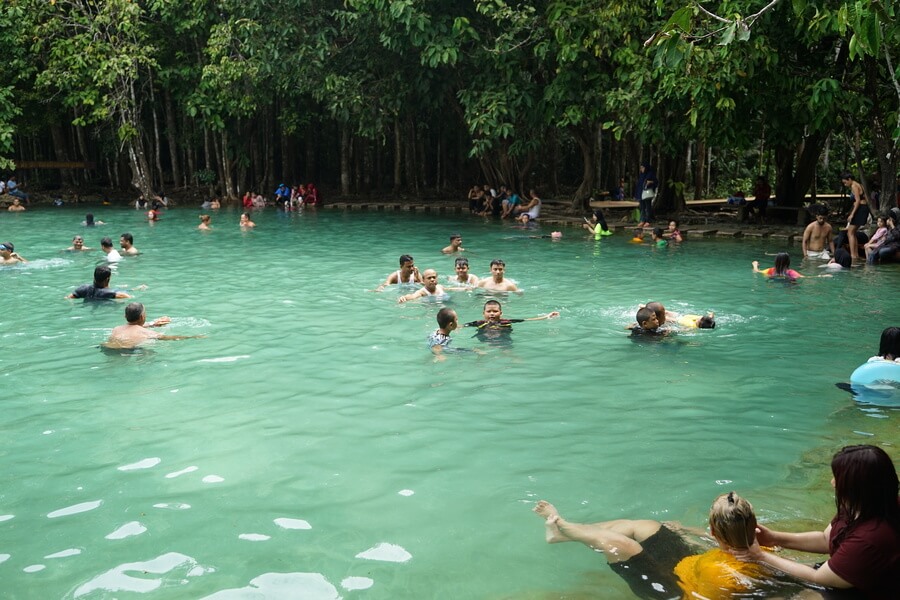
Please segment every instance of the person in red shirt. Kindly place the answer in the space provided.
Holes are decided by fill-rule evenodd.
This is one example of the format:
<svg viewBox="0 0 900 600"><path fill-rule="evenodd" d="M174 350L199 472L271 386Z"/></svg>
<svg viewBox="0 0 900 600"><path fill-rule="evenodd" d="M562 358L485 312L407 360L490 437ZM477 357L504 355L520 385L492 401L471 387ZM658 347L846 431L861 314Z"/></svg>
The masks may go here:
<svg viewBox="0 0 900 600"><path fill-rule="evenodd" d="M750 560L768 565L796 578L830 588L859 590L868 600L895 600L900 597L900 506L898 502L898 475L890 457L879 447L868 445L843 447L832 459L832 468L837 514L825 530L799 533L777 532L758 524L756 542L745 551L734 553L739 560ZM829 559L817 568L762 550L759 545L772 546L829 555Z"/></svg>

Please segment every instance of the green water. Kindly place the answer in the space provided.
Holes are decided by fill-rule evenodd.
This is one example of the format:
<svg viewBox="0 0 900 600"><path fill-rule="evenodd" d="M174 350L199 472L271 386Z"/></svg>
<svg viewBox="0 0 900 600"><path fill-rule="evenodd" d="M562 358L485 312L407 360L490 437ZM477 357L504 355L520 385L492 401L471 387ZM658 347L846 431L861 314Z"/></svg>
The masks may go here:
<svg viewBox="0 0 900 600"><path fill-rule="evenodd" d="M334 598L630 598L628 590L597 555L577 544L547 545L531 505L541 497L552 501L570 519L655 518L702 526L710 501L731 488L750 498L764 521L807 521L821 527L831 514L828 465L831 453L846 443L883 443L897 460L898 410L859 405L834 385L877 350L879 332L896 321L900 267L862 268L788 286L751 274L750 261L782 249L777 241L690 240L678 249L631 245L622 234L597 242L569 229L558 243L503 224L450 216L323 211L296 215L256 214L257 230L240 232L235 211L213 214L213 232L198 232L196 210L175 209L151 227L139 212L96 208L92 212L107 225L88 230L78 226L86 209L0 214L0 241L11 240L30 265L0 268L0 377L4 442L0 448L0 580L3 598L199 598L203 597ZM371 292L396 266L400 253L411 253L419 266L451 275L453 258L439 254L452 230L462 232L472 272L483 277L498 256L525 293L504 298L504 317L528 317L558 309L561 319L517 324L508 347L485 346L464 329L454 333L454 346L485 348L485 355L457 354L435 363L425 344L440 304L416 302L398 306L397 291ZM170 315L169 333L207 337L162 343L131 356L107 355L96 348L123 319L124 302L87 304L62 298L89 279L101 253L63 254L76 232L91 246L129 230L143 254L120 262L111 286L149 286L136 294L152 317ZM652 343L634 343L624 331L638 304L653 298L680 312L716 311L719 328ZM480 318L484 295L456 291L448 301L464 322ZM794 267L808 275L820 270L795 258Z"/></svg>

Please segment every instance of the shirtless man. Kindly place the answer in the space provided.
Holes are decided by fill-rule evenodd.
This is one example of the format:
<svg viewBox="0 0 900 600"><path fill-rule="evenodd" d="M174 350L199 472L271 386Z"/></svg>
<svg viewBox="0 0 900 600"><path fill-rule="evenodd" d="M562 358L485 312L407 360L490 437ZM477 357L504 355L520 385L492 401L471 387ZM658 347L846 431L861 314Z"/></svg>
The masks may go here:
<svg viewBox="0 0 900 600"><path fill-rule="evenodd" d="M461 257L456 259L455 266L456 276L450 276L449 281L457 286L468 287L476 287L479 281L479 278L473 274L469 273L469 263L467 258Z"/></svg>
<svg viewBox="0 0 900 600"><path fill-rule="evenodd" d="M8 208L8 212L19 212L24 211L27 209L20 204L19 198L13 198L12 204Z"/></svg>
<svg viewBox="0 0 900 600"><path fill-rule="evenodd" d="M450 235L450 245L442 249L442 253L449 254L466 251L461 247L462 239L460 234L455 233Z"/></svg>
<svg viewBox="0 0 900 600"><path fill-rule="evenodd" d="M499 259L494 259L491 263L491 278L486 278L479 280L477 287L495 291L499 291L516 292L520 291L515 284L504 278L505 266L505 262Z"/></svg>
<svg viewBox="0 0 900 600"><path fill-rule="evenodd" d="M390 274L384 282L375 291L382 291L387 285L409 285L423 282L418 270L414 264L414 260L412 256L403 254L399 259L400 269Z"/></svg>
<svg viewBox="0 0 900 600"><path fill-rule="evenodd" d="M133 246L133 238L132 234L125 232L120 237L120 245L122 249L122 254L129 255L137 255L140 253L138 249Z"/></svg>
<svg viewBox="0 0 900 600"><path fill-rule="evenodd" d="M26 263L29 262L14 251L14 245L10 242L0 243L0 265L10 265L20 263Z"/></svg>
<svg viewBox="0 0 900 600"><path fill-rule="evenodd" d="M82 236L77 235L73 237L72 244L66 251L71 252L90 251L94 249L84 246L84 241Z"/></svg>
<svg viewBox="0 0 900 600"><path fill-rule="evenodd" d="M832 226L826 220L826 212L823 208L818 210L815 216L815 220L807 226L804 232L802 240L802 248L804 256L814 258L829 259L830 257L826 249L826 244L828 244L833 255L834 251L834 246L832 238Z"/></svg>
<svg viewBox="0 0 900 600"><path fill-rule="evenodd" d="M418 290L412 293L404 295L398 298L398 303L402 303L419 298L433 296L439 297L447 295L445 289L438 282L438 273L433 269L426 269L423 274L424 286Z"/></svg>
<svg viewBox="0 0 900 600"><path fill-rule="evenodd" d="M178 340L199 337L203 336L178 336L164 335L150 329L154 327L160 327L172 322L168 316L163 316L150 323L146 323L146 316L143 304L136 302L132 302L126 306L125 311L126 325L121 325L114 328L104 346L113 349L133 349L148 340Z"/></svg>

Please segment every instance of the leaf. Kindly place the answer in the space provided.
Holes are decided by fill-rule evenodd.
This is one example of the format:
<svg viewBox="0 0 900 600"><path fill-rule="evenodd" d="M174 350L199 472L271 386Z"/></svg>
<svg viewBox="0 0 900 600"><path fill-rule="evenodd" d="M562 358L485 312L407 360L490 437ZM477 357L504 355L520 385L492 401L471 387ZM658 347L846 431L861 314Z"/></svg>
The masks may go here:
<svg viewBox="0 0 900 600"><path fill-rule="evenodd" d="M736 23L733 23L727 27L726 27L717 45L723 45L721 46L729 45L734 39L736 27Z"/></svg>

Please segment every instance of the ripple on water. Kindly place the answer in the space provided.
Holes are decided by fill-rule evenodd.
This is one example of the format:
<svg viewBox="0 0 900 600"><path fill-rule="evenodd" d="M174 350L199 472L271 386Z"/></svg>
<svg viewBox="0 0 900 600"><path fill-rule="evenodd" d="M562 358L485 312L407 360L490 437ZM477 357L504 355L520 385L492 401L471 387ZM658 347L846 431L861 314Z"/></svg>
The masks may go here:
<svg viewBox="0 0 900 600"><path fill-rule="evenodd" d="M66 557L73 556L81 554L82 550L77 548L72 548L64 550L51 554L47 555L43 558L48 559L64 558Z"/></svg>
<svg viewBox="0 0 900 600"><path fill-rule="evenodd" d="M32 573L41 571L45 569L47 565L39 564L33 564L35 565L30 565L24 568L23 567L23 571L27 573Z"/></svg>
<svg viewBox="0 0 900 600"><path fill-rule="evenodd" d="M277 518L273 520L275 524L285 529L304 530L312 529L311 525L306 521L301 519L283 518Z"/></svg>
<svg viewBox="0 0 900 600"><path fill-rule="evenodd" d="M245 600L249 598L302 598L306 600L338 600L340 596L337 589L321 574L317 573L266 573L251 580L249 585L242 588L226 589L205 597L204 600Z"/></svg>
<svg viewBox="0 0 900 600"><path fill-rule="evenodd" d="M185 585L189 582L184 577L194 577L214 572L213 568L202 567L194 558L178 553L170 552L150 560L141 562L125 563L95 577L75 590L74 597L78 598L96 591L113 592L127 592L146 593L160 588L164 583L171 588L178 584ZM159 575L168 577L153 578L147 575ZM129 574L134 572L138 577Z"/></svg>
<svg viewBox="0 0 900 600"><path fill-rule="evenodd" d="M53 511L46 516L49 518L55 518L72 515L96 509L102 504L102 500L95 500L97 501L92 501L81 503Z"/></svg>
<svg viewBox="0 0 900 600"><path fill-rule="evenodd" d="M118 471L126 471L153 468L161 463L161 459L157 457L153 457L149 458L146 458L134 463L118 467Z"/></svg>
<svg viewBox="0 0 900 600"><path fill-rule="evenodd" d="M237 535L239 539L247 541L267 541L271 539L271 536L263 534L255 533L245 533Z"/></svg>
<svg viewBox="0 0 900 600"><path fill-rule="evenodd" d="M355 576L351 577L347 577L341 581L341 587L349 591L368 589L374 585L374 580L366 577L358 577Z"/></svg>
<svg viewBox="0 0 900 600"><path fill-rule="evenodd" d="M190 473L198 470L198 466L189 466L181 470L169 473L164 477L172 479L178 477L184 474Z"/></svg>
<svg viewBox="0 0 900 600"><path fill-rule="evenodd" d="M409 561L413 556L404 549L398 545L387 543L380 543L374 547L357 554L355 558L361 558L369 560L403 563Z"/></svg>

